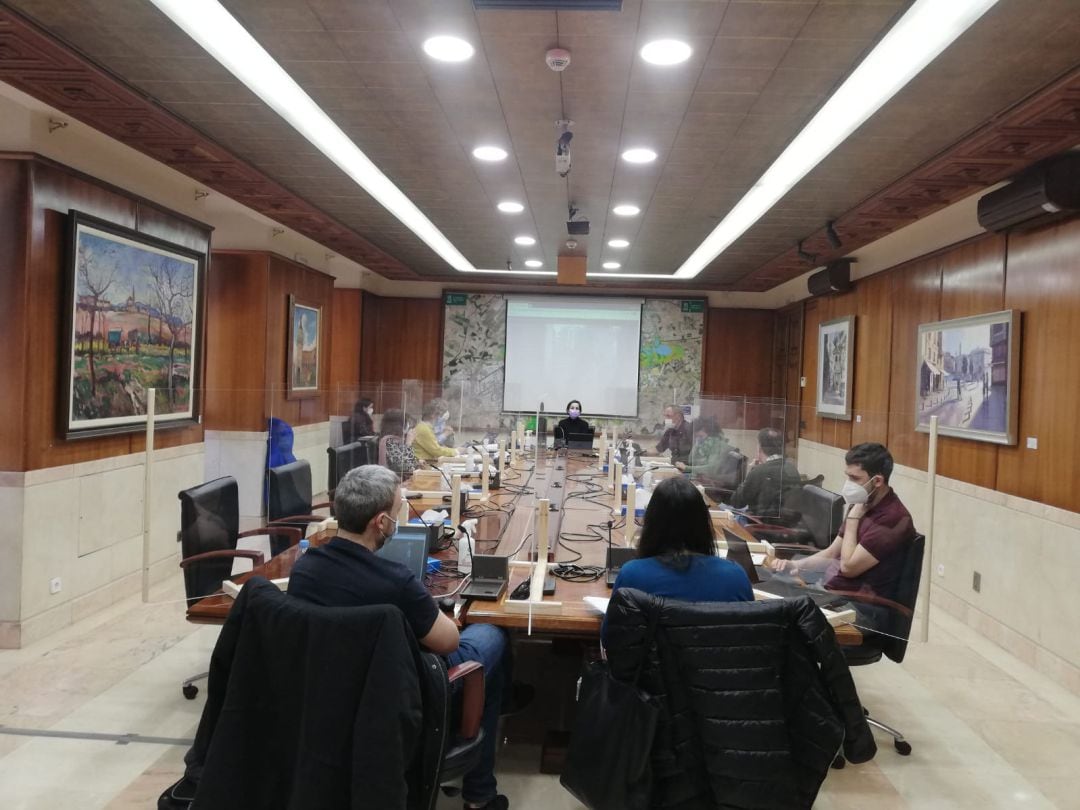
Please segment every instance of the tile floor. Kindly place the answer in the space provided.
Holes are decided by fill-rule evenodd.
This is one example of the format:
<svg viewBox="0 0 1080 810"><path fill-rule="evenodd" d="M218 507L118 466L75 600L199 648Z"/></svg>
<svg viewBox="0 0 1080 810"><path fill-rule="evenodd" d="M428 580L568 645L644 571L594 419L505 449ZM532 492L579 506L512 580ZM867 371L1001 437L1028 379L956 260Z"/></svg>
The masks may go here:
<svg viewBox="0 0 1080 810"><path fill-rule="evenodd" d="M134 597L24 650L0 651L0 806L5 810L153 808L156 795L182 771L182 745L12 735L4 731L16 729L191 737L203 702L183 700L178 688L181 678L204 669L218 630L186 624L178 582L155 592L153 605L141 605ZM939 611L931 624L930 643L911 645L904 664L881 663L854 671L862 700L884 720L900 726L915 749L910 757L899 757L883 736L874 762L830 772L815 806L824 810L971 808L1080 808L1080 696L1070 694ZM581 807L551 777L537 773L538 748L509 742L500 753L500 785L516 810L577 810ZM443 797L438 810L460 807L460 802Z"/></svg>

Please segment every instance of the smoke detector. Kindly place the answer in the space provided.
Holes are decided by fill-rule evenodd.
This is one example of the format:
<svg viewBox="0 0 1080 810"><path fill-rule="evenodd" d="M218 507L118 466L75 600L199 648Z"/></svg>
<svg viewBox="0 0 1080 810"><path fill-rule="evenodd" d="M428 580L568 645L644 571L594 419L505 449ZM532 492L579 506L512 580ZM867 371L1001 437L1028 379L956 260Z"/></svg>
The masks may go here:
<svg viewBox="0 0 1080 810"><path fill-rule="evenodd" d="M570 250L575 250L578 246L578 242L573 239L568 239L565 243L566 248Z"/></svg>
<svg viewBox="0 0 1080 810"><path fill-rule="evenodd" d="M548 50L545 56L546 65L553 71L558 72L564 71L569 65L571 60L570 52L561 48L553 48Z"/></svg>

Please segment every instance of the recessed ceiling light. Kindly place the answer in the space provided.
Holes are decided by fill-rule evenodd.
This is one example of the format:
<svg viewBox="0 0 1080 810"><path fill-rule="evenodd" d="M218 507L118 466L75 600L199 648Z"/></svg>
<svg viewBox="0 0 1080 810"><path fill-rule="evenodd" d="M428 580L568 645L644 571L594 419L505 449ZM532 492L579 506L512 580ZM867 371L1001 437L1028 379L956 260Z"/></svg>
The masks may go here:
<svg viewBox="0 0 1080 810"><path fill-rule="evenodd" d="M691 47L685 42L673 39L662 39L649 42L641 48L640 55L645 61L655 65L668 66L679 64L688 60L692 52Z"/></svg>
<svg viewBox="0 0 1080 810"><path fill-rule="evenodd" d="M539 260L531 259L524 262L527 267L532 268L538 268L543 266L543 262Z"/></svg>
<svg viewBox="0 0 1080 810"><path fill-rule="evenodd" d="M518 236L514 238L515 244L523 246L530 246L535 245L536 241L533 237L529 236Z"/></svg>
<svg viewBox="0 0 1080 810"><path fill-rule="evenodd" d="M640 207L630 204L621 204L615 206L612 210L615 215L626 217L637 216L640 212Z"/></svg>
<svg viewBox="0 0 1080 810"><path fill-rule="evenodd" d="M629 241L624 239L620 239L616 238L608 241L608 246L614 248L625 248L629 246Z"/></svg>
<svg viewBox="0 0 1080 810"><path fill-rule="evenodd" d="M653 162L657 157L657 153L651 149L645 148L632 148L622 152L622 158L629 163L642 164Z"/></svg>
<svg viewBox="0 0 1080 810"><path fill-rule="evenodd" d="M472 153L474 157L480 160L490 162L495 162L504 160L507 156L506 150L496 146L485 145L475 148Z"/></svg>
<svg viewBox="0 0 1080 810"><path fill-rule="evenodd" d="M470 271L474 267L411 200L349 138L282 67L220 3L211 0L195 3L190 0L152 0L153 4L315 147L451 266L460 271Z"/></svg>
<svg viewBox="0 0 1080 810"><path fill-rule="evenodd" d="M694 278L766 213L791 189L994 5L998 0L954 0L950 3L916 0L829 98L763 174L676 271L675 278Z"/></svg>
<svg viewBox="0 0 1080 810"><path fill-rule="evenodd" d="M616 270L620 268L621 264L616 261L605 261L602 265L603 269L608 270Z"/></svg>
<svg viewBox="0 0 1080 810"><path fill-rule="evenodd" d="M511 201L502 201L497 204L498 210L504 213L509 213L513 214L520 213L524 210L524 206L520 203Z"/></svg>
<svg viewBox="0 0 1080 810"><path fill-rule="evenodd" d="M457 37L444 35L431 37L423 42L423 50L432 58L440 61L451 62L462 62L471 58L474 53L474 48L469 42Z"/></svg>

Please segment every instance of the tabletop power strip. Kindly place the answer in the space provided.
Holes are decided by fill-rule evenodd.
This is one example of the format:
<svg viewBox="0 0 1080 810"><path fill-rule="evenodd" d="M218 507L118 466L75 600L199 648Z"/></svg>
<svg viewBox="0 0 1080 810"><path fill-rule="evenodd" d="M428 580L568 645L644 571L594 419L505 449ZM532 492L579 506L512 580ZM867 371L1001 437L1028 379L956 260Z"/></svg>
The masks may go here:
<svg viewBox="0 0 1080 810"><path fill-rule="evenodd" d="M225 580L222 584L222 590L228 596L234 599L237 597L244 583L237 583L231 580ZM289 582L289 577L269 580L271 583L276 586L282 591L287 591Z"/></svg>

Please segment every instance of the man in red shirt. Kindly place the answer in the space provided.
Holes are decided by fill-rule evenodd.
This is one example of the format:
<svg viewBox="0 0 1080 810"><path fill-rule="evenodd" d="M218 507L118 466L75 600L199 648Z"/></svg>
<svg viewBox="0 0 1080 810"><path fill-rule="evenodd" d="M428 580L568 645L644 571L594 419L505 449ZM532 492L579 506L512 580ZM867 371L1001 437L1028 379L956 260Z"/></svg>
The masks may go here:
<svg viewBox="0 0 1080 810"><path fill-rule="evenodd" d="M845 518L837 536L828 548L801 560L773 560L773 570L800 577L808 581L821 581L828 590L861 591L891 599L895 597L907 552L916 534L911 515L888 484L895 463L887 448L877 443L863 443L850 448L845 457L847 479L841 492L848 506Z"/></svg>

